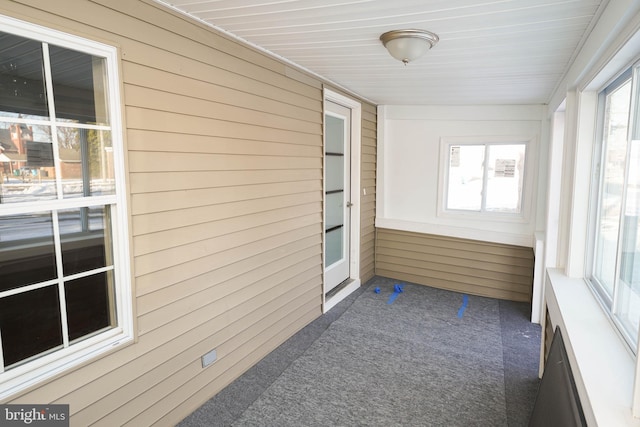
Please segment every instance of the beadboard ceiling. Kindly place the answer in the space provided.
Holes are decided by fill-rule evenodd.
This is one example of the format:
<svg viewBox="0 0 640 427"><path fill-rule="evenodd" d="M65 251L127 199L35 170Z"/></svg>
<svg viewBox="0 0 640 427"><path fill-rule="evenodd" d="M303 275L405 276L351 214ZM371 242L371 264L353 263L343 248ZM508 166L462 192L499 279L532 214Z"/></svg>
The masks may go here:
<svg viewBox="0 0 640 427"><path fill-rule="evenodd" d="M156 0L285 59L378 104L433 105L546 104L598 18L607 0ZM440 42L423 57L405 66L390 56L379 40L379 35L391 29L424 29L438 34Z"/></svg>

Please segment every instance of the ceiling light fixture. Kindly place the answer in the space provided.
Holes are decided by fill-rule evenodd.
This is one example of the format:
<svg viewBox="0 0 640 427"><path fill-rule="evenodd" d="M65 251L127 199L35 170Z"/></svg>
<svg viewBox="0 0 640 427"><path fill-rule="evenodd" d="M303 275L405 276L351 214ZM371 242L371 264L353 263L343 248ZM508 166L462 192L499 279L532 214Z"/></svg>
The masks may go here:
<svg viewBox="0 0 640 427"><path fill-rule="evenodd" d="M393 30L385 33L380 36L380 40L392 56L406 64L422 56L429 50L439 41L439 37L435 34L429 31L413 29L408 29L404 30Z"/></svg>

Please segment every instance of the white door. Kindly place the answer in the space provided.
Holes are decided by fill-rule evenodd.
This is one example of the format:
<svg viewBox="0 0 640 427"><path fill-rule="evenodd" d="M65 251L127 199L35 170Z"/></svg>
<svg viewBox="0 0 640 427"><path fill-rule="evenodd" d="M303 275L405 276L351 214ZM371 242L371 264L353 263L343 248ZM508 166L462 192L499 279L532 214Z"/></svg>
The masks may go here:
<svg viewBox="0 0 640 427"><path fill-rule="evenodd" d="M349 278L350 274L350 238L351 234L350 225L351 190L350 186L351 180L351 109L328 101L325 104L325 153L324 157L325 163L324 173L325 197L324 221L325 227L324 244L325 274L325 294Z"/></svg>

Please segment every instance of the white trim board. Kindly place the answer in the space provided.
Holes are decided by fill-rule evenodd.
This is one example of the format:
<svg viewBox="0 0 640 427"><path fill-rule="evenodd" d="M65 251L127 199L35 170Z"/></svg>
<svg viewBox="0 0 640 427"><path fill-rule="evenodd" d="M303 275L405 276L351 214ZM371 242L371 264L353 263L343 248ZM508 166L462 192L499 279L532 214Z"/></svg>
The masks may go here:
<svg viewBox="0 0 640 427"><path fill-rule="evenodd" d="M349 278L352 282L343 289L334 295L327 301L324 289L325 277L324 279L325 270L323 258L323 280L322 303L323 314L325 313L332 307L358 288L360 285L360 215L361 210L360 205L361 169L361 146L362 106L360 102L345 96L324 87L323 100L332 102L351 109L351 193L350 197L353 204L351 210L350 233L350 271ZM325 109L323 106L323 115Z"/></svg>

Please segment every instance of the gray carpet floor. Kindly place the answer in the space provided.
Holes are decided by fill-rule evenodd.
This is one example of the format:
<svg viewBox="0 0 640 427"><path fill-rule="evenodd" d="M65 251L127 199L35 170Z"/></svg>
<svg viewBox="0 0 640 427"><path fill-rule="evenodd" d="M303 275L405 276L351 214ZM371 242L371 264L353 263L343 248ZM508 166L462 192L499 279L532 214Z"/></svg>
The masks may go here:
<svg viewBox="0 0 640 427"><path fill-rule="evenodd" d="M533 406L538 386L537 369L540 334L540 326L529 323L529 305L461 294L403 282L403 289L389 305L397 281L376 277L345 300L295 335L179 424L181 427L204 426L526 426Z"/></svg>

